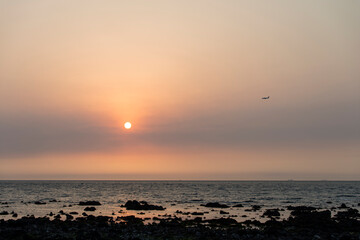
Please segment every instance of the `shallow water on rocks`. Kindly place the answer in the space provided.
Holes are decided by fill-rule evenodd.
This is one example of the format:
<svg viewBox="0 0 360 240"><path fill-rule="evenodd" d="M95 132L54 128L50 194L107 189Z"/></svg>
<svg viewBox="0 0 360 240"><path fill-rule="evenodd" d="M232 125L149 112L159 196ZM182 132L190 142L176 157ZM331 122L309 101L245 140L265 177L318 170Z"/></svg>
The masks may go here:
<svg viewBox="0 0 360 240"><path fill-rule="evenodd" d="M338 207L343 203L347 206L360 209L360 181L354 181L234 181L0 181L0 213L4 211L10 213L6 215L0 215L0 219L8 219L15 218L11 212L18 213L17 218L28 215L33 215L37 217L42 217L52 212L56 215L61 209L66 213L77 212L80 217L86 206L78 206L79 202L93 200L101 202L102 206L94 206L96 210L87 214L97 215L120 216L134 215L143 218L166 218L165 214L173 216L175 215L184 219L199 217L206 219L225 217L231 217L239 221L254 219L266 221L268 217L262 217L265 210L271 208L285 209L285 211L280 211L280 218L287 218L290 214L285 208L290 205L297 206L302 205L311 206L322 209L329 209L333 207ZM127 210L121 206L130 200L146 201L151 204L160 205L167 209L163 211L143 211ZM244 207L236 208L232 207L223 209L215 208L208 208L200 205L211 202L217 202L231 206L241 203ZM253 205L258 205L262 208L257 211L251 211ZM46 204L35 204L36 200ZM191 215L195 212L203 215ZM184 213L175 213L179 211ZM182 214L187 212L191 214Z"/></svg>

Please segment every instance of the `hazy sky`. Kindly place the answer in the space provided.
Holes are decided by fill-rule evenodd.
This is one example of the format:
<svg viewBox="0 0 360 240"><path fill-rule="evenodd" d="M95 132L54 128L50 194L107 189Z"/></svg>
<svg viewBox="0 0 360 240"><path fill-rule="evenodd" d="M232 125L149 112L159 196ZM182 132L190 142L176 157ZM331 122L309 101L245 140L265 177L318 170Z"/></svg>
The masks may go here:
<svg viewBox="0 0 360 240"><path fill-rule="evenodd" d="M217 0L157 0L153 1L77 0L0 0L0 179L286 179L347 179L360 180L360 1L354 0L271 0ZM129 120L133 125L132 130L124 130L123 123ZM270 99L265 101L260 98L269 95Z"/></svg>

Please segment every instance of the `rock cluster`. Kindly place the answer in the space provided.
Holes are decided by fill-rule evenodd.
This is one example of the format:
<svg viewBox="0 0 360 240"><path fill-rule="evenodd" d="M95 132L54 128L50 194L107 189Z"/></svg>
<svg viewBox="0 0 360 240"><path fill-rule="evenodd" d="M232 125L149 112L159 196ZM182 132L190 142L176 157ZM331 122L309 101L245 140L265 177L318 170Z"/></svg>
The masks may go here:
<svg viewBox="0 0 360 240"><path fill-rule="evenodd" d="M221 204L217 202L212 202L214 203L208 203L204 205L202 203L201 207L202 206L210 208L229 208L229 206L225 204Z"/></svg>
<svg viewBox="0 0 360 240"><path fill-rule="evenodd" d="M135 200L128 200L125 205L122 205L122 207L124 207L128 210L165 210L165 208L161 206L153 205L149 204L145 201L141 201L139 202Z"/></svg>
<svg viewBox="0 0 360 240"><path fill-rule="evenodd" d="M101 205L101 203L97 201L81 201L80 200L79 205L84 206L96 206Z"/></svg>

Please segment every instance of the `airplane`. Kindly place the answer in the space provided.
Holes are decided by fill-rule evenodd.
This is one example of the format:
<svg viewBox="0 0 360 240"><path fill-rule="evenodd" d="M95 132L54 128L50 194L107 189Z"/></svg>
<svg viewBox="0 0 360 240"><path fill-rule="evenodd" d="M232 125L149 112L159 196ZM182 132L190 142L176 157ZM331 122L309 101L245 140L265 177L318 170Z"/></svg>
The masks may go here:
<svg viewBox="0 0 360 240"><path fill-rule="evenodd" d="M261 98L265 100L270 98L270 96L266 97L263 97Z"/></svg>

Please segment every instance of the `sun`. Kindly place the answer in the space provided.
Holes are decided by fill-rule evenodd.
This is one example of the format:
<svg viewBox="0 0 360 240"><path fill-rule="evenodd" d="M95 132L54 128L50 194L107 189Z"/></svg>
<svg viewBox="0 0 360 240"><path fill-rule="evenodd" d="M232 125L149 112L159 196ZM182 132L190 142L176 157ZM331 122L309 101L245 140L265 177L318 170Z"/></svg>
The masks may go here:
<svg viewBox="0 0 360 240"><path fill-rule="evenodd" d="M132 126L133 125L129 122L125 122L125 123L124 125L125 129L130 129Z"/></svg>

